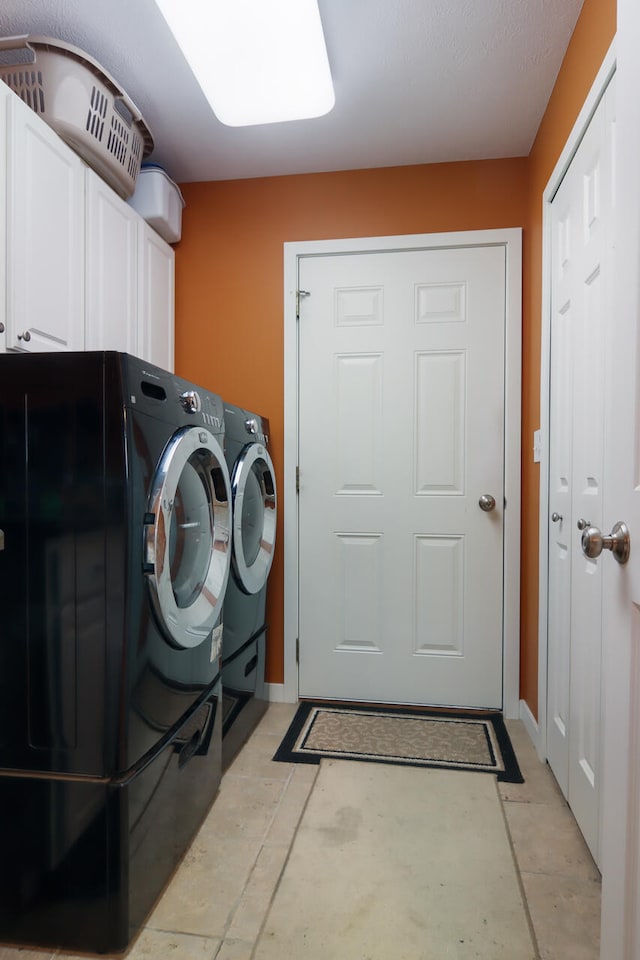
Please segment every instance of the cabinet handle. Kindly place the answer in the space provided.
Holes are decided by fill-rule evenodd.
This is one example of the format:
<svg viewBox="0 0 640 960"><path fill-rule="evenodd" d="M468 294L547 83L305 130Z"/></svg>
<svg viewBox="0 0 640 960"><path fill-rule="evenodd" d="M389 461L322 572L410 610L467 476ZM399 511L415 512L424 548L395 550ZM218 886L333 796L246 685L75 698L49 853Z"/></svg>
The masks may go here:
<svg viewBox="0 0 640 960"><path fill-rule="evenodd" d="M4 323L0 321L0 334L4 333L5 331L5 327Z"/></svg>
<svg viewBox="0 0 640 960"><path fill-rule="evenodd" d="M18 334L17 337L18 340L24 340L25 342L29 342L31 338L31 333L27 330L22 334Z"/></svg>

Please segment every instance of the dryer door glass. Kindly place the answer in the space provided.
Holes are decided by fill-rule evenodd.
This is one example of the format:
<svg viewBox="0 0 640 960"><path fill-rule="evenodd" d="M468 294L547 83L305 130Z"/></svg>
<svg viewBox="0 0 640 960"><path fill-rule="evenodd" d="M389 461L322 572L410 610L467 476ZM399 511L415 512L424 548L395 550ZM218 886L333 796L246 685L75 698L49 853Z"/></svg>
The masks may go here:
<svg viewBox="0 0 640 960"><path fill-rule="evenodd" d="M233 515L233 565L240 586L248 594L258 593L266 583L273 559L276 532L277 504L274 466L267 451L261 444L250 444L245 447L236 463L232 483L234 508Z"/></svg>
<svg viewBox="0 0 640 960"><path fill-rule="evenodd" d="M189 607L197 598L206 573L213 548L213 523L207 474L209 465L205 456L197 452L191 456L184 467L177 488L170 520L169 551L170 579L176 603L181 608Z"/></svg>
<svg viewBox="0 0 640 960"><path fill-rule="evenodd" d="M194 647L209 637L220 615L230 564L230 481L222 449L216 438L207 429L188 427L176 432L165 448L155 473L145 519L144 544L145 569L157 618L171 642L180 647Z"/></svg>
<svg viewBox="0 0 640 960"><path fill-rule="evenodd" d="M263 475L254 464L246 479L242 501L242 510L240 519L241 533L241 546L245 563L249 567L255 563L259 553L263 534L264 520L264 488Z"/></svg>

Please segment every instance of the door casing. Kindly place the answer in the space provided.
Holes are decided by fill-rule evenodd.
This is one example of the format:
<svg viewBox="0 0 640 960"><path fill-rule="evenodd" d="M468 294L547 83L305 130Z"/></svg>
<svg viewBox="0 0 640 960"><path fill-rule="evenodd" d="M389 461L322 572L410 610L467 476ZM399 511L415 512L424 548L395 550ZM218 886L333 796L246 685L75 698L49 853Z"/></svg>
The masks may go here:
<svg viewBox="0 0 640 960"><path fill-rule="evenodd" d="M298 635L298 581L299 573L296 474L299 430L303 428L298 415L298 377L299 373L297 303L299 259L303 257L324 256L340 253L368 253L376 251L396 251L474 245L503 244L506 252L505 395L505 492L503 626L503 709L505 716L514 718L520 716L519 685L520 604L521 422L522 288L522 228L493 230L293 242L284 243L284 477L282 482L284 517L284 701L295 702L298 698L298 673L296 651Z"/></svg>

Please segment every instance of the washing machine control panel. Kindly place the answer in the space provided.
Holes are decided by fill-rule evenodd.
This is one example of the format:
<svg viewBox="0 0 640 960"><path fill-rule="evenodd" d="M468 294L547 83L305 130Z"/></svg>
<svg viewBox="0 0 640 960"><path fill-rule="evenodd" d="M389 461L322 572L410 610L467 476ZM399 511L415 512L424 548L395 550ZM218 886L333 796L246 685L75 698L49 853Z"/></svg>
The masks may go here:
<svg viewBox="0 0 640 960"><path fill-rule="evenodd" d="M244 425L247 432L254 436L256 440L261 441L265 446L268 442L268 436L260 430L258 420L255 418L248 418L244 420Z"/></svg>
<svg viewBox="0 0 640 960"><path fill-rule="evenodd" d="M186 412L194 414L200 412L202 407L202 402L200 396L196 390L187 390L180 394L179 401Z"/></svg>

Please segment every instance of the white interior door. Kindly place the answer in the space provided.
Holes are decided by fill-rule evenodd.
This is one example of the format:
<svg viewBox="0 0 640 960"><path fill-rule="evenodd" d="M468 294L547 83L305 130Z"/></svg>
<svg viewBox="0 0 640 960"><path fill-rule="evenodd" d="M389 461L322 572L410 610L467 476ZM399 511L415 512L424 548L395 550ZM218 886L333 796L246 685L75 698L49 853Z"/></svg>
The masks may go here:
<svg viewBox="0 0 640 960"><path fill-rule="evenodd" d="M640 498L640 176L640 57L640 6L636 0L618 0L618 16L616 90L616 180L618 199L615 216L615 297L607 324L611 378L605 410L606 438L604 517L606 534L617 521L625 521L631 533L631 555L628 563L622 567L607 553L600 558L604 583L603 621L604 625L604 779L602 832L602 867L603 873L601 951L602 960L636 960L640 955Z"/></svg>
<svg viewBox="0 0 640 960"><path fill-rule="evenodd" d="M302 290L299 331L299 577L300 696L340 699L494 707L502 706L504 471L505 246L495 245L301 258L299 282ZM486 513L478 504L483 494L495 499L495 507Z"/></svg>
<svg viewBox="0 0 640 960"><path fill-rule="evenodd" d="M603 523L605 429L606 335L613 284L613 151L615 115L614 89L611 81L593 117L551 205L552 224L549 506L550 514L549 550L548 707L547 747L549 761L597 863L599 859L599 830L602 754L601 743L602 681L602 568L599 560L586 558L581 549L582 528Z"/></svg>

